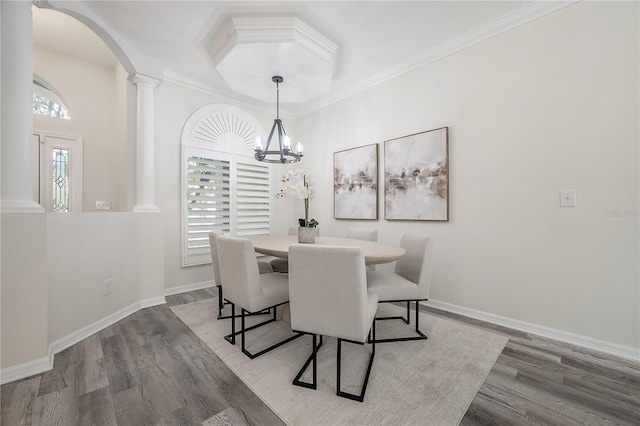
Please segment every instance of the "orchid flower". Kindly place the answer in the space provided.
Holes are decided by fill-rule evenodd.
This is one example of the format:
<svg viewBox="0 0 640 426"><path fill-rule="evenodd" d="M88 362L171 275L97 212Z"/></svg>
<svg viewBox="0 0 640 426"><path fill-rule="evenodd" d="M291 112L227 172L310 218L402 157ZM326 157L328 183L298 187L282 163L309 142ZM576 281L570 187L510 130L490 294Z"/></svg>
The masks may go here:
<svg viewBox="0 0 640 426"><path fill-rule="evenodd" d="M282 175L280 181L286 184L276 195L277 198L285 198L294 194L298 196L298 199L304 199L305 211L304 223L302 218L299 222L305 226L315 227L318 223L315 219L309 221L308 216L309 204L309 200L314 197L314 188L309 174L303 169L297 169L295 170L290 170Z"/></svg>

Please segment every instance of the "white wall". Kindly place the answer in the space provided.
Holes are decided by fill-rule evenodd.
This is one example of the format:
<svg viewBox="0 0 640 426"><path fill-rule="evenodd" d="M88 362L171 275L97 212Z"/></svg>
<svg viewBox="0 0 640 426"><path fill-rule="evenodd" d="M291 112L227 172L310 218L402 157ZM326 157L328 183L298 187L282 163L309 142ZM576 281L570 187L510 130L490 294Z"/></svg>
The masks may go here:
<svg viewBox="0 0 640 426"><path fill-rule="evenodd" d="M40 360L47 357L48 345L47 337L48 329L48 321L46 235L46 214L32 213L27 214L13 213L2 213L1 218L1 255L2 263L0 280L2 284L0 292L1 305L0 314L0 333L2 340L0 347L1 370L18 364Z"/></svg>
<svg viewBox="0 0 640 426"><path fill-rule="evenodd" d="M135 235L136 231L132 213L72 213L68 214L47 214L47 250L49 305L49 341L53 342L137 301L139 297ZM111 278L113 291L111 295L103 296L103 281Z"/></svg>
<svg viewBox="0 0 640 426"><path fill-rule="evenodd" d="M83 212L95 212L95 200L112 201L112 211L126 211L126 183L123 179L126 174L126 143L121 126L126 123L125 86L122 82L126 75L119 64L112 66L100 65L62 54L34 45L34 73L43 79L62 96L70 111L71 121L42 116L34 115L34 131L39 131L83 137Z"/></svg>
<svg viewBox="0 0 640 426"><path fill-rule="evenodd" d="M161 214L155 213L70 213L66 214L2 213L2 220L1 329L2 336L0 382L14 380L51 369L50 352L58 352L140 308L164 302L164 271L161 265L164 254ZM111 279L112 294L103 295L103 284L106 279Z"/></svg>
<svg viewBox="0 0 640 426"><path fill-rule="evenodd" d="M343 235L348 226L378 227L380 241L395 243L403 232L432 233L436 239L435 269L431 294L432 299L633 348L640 348L639 235L638 200L639 83L638 3L581 2L296 120L297 137L305 141L306 157L301 164L311 172L317 184L317 198L311 202L311 212L320 222L324 234ZM385 222L382 179L378 222L337 221L333 219L332 152L380 142L380 176L384 166L384 140L445 126L450 128L450 222ZM577 208L559 208L559 189L577 189ZM609 217L606 212L617 209L629 213L620 217Z"/></svg>
<svg viewBox="0 0 640 426"><path fill-rule="evenodd" d="M184 125L192 113L203 106L214 103L233 104L255 118L264 129L270 129L274 116L246 105L239 104L204 93L164 81L155 91L155 130L156 142L155 146L156 164L156 202L163 215L164 223L164 245L165 249L164 266L165 285L167 289L188 285L213 281L213 271L210 265L182 267L181 212L181 137Z"/></svg>

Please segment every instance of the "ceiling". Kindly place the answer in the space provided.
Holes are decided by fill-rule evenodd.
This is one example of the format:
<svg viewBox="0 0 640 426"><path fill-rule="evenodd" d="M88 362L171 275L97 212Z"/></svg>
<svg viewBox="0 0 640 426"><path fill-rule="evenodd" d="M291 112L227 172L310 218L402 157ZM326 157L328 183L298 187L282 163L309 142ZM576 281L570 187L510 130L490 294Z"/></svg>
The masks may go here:
<svg viewBox="0 0 640 426"><path fill-rule="evenodd" d="M275 88L271 80L272 75L282 74L285 80L280 89L280 98L285 114L312 110L345 97L397 75L500 33L551 11L539 8L540 4L553 2L514 1L127 1L85 1L85 6L113 31L128 42L130 47L164 63L166 80L195 85L216 94L260 107L272 109L275 102ZM283 62L297 63L297 56L283 60L290 42L282 42L285 54L274 54L274 60L267 55L234 55L236 75L253 72L257 100L249 94L232 89L238 85L230 80L227 68L224 79L217 67L215 48L225 24L233 17L257 17L295 17L336 45L330 80L325 90L311 90L302 97L287 97L287 92L305 93L306 79L289 79ZM34 44L103 64L113 63L114 59L105 44L85 26L74 19L56 12L34 8ZM313 76L314 68L301 66L296 72ZM262 93L257 94L260 90L269 91L272 101ZM263 67L257 67L258 56L262 56Z"/></svg>

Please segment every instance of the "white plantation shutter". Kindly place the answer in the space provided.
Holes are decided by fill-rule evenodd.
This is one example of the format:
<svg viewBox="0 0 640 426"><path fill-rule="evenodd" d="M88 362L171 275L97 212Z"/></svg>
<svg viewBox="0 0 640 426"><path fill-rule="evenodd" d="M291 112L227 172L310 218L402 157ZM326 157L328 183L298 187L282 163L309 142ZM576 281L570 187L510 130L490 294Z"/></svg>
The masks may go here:
<svg viewBox="0 0 640 426"><path fill-rule="evenodd" d="M208 233L212 230L216 230L222 233L229 233L231 220L230 172L231 166L229 161L219 160L198 156L189 156L187 160L186 193L186 207L185 258L190 260L189 264L205 262L210 260Z"/></svg>
<svg viewBox="0 0 640 426"><path fill-rule="evenodd" d="M271 217L271 167L241 156L185 146L184 154L183 187L183 266L203 264L211 262L208 234L212 229L227 235L243 237L270 233Z"/></svg>
<svg viewBox="0 0 640 426"><path fill-rule="evenodd" d="M240 237L269 234L270 232L270 180L270 167L264 164L256 163L243 162L237 161L236 166L236 235Z"/></svg>

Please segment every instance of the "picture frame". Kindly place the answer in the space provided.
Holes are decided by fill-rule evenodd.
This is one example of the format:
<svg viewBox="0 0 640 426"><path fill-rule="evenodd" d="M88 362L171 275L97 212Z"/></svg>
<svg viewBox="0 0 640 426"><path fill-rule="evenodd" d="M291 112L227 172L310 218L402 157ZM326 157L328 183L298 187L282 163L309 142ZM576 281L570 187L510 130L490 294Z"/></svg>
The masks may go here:
<svg viewBox="0 0 640 426"><path fill-rule="evenodd" d="M449 221L449 185L448 126L384 141L384 172L385 220L426 221Z"/></svg>
<svg viewBox="0 0 640 426"><path fill-rule="evenodd" d="M371 144L336 152L333 157L334 175L334 218L352 220L378 220L378 144Z"/></svg>

